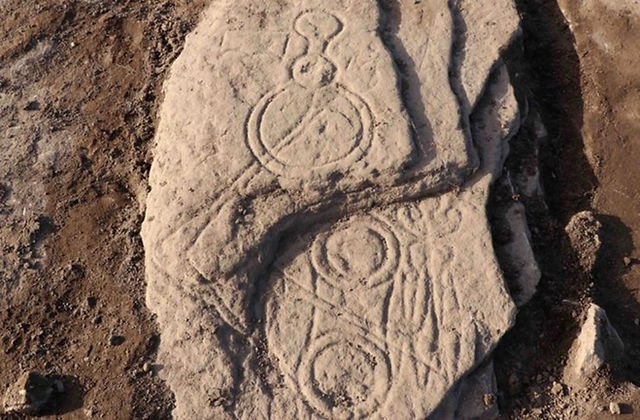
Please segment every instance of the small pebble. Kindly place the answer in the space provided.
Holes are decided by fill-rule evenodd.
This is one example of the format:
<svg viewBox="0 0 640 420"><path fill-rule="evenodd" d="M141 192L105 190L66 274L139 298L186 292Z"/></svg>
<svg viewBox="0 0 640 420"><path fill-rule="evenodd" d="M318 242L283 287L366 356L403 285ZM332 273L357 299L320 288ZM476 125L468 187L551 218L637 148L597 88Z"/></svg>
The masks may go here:
<svg viewBox="0 0 640 420"><path fill-rule="evenodd" d="M559 383L554 381L552 386L551 389L551 393L556 396L560 396L564 394L564 387Z"/></svg>
<svg viewBox="0 0 640 420"><path fill-rule="evenodd" d="M486 407L490 407L494 405L495 403L495 395L490 393L487 393L483 395L483 402Z"/></svg>
<svg viewBox="0 0 640 420"><path fill-rule="evenodd" d="M143 365L143 371L146 372L150 372L152 369L152 364L148 362L145 362Z"/></svg>
<svg viewBox="0 0 640 420"><path fill-rule="evenodd" d="M624 257L623 259L624 265L628 267L629 266L631 265L632 261L630 257Z"/></svg>
<svg viewBox="0 0 640 420"><path fill-rule="evenodd" d="M617 415L621 414L620 404L619 406L619 404L615 402L611 402L609 405L609 410L611 414Z"/></svg>
<svg viewBox="0 0 640 420"><path fill-rule="evenodd" d="M125 342L125 338L123 336L112 334L109 339L109 344L112 346L118 346L124 343Z"/></svg>

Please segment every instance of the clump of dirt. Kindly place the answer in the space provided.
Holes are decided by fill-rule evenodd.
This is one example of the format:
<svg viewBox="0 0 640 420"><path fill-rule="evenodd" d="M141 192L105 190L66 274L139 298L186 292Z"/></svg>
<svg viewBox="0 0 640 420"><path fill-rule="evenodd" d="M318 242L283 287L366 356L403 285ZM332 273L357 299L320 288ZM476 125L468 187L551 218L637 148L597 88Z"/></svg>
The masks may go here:
<svg viewBox="0 0 640 420"><path fill-rule="evenodd" d="M106 418L169 418L173 396L154 373L153 359L159 340L154 321L144 303L143 249L138 234L143 214L152 139L163 78L206 1L163 0L153 1L6 0L0 3L0 130L3 138L0 162L0 285L4 303L0 307L0 340L1 390L5 389L25 371L33 370L63 378L66 396L43 414L66 414L66 419L96 415Z"/></svg>

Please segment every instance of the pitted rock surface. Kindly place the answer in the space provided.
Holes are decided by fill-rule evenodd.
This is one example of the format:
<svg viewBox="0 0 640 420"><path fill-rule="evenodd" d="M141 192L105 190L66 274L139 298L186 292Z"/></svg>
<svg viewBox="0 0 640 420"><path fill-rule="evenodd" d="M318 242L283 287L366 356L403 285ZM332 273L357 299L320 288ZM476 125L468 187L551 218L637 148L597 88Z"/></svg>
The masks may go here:
<svg viewBox="0 0 640 420"><path fill-rule="evenodd" d="M514 320L514 306L495 258L485 210L490 183L501 170L508 139L517 126L517 105L499 54L518 31L517 16L510 1L483 2L485 14L472 2L265 1L215 1L188 40L166 83L143 233L146 252L149 307L157 314L162 333L160 356L164 376L175 394L177 418L327 418L429 416L459 381L482 362Z"/></svg>

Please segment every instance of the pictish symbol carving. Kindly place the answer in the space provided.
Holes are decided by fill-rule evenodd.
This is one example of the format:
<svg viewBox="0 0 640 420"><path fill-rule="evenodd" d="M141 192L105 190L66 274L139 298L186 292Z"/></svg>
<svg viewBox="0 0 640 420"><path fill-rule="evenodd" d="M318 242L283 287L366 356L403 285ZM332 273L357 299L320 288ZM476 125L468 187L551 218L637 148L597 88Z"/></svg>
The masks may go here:
<svg viewBox="0 0 640 420"><path fill-rule="evenodd" d="M302 393L313 407L328 418L362 418L373 414L380 406L386 397L390 386L391 365L385 352L372 342L359 335L348 334L334 329L313 341L302 358L299 373L299 382Z"/></svg>
<svg viewBox="0 0 640 420"><path fill-rule="evenodd" d="M356 220L346 225L341 225L336 231L322 233L314 242L312 248L312 260L314 267L323 277L331 285L340 289L351 290L361 287L374 287L391 279L398 265L399 255L398 240L392 231L384 224L376 219L368 218Z"/></svg>
<svg viewBox="0 0 640 420"><path fill-rule="evenodd" d="M299 390L306 403L325 418L365 418L375 414L384 404L389 393L393 374L393 355L408 353L416 362L428 366L428 361L412 351L408 345L420 328L408 319L403 324L389 318L389 302L382 297L396 293L393 289L394 281L405 281L397 276L402 271L400 262L404 259L399 237L385 221L372 216L359 216L338 224L332 229L319 233L313 241L307 255L308 263L316 274L316 281L287 276L283 278L286 296L279 295L273 303L275 308L285 305L288 310L271 312L269 346L285 366L283 370L291 372L292 388ZM288 322L285 313L290 314L291 305L312 309L296 319L297 330L306 331L305 344L297 350L289 349L287 342L282 341L282 323ZM376 295L370 308L377 307L371 313L364 313L360 303L356 304L349 299L361 300L372 293ZM354 305L332 302L331 297L335 291ZM314 283L323 281L325 292L319 292L320 286Z"/></svg>
<svg viewBox="0 0 640 420"><path fill-rule="evenodd" d="M332 172L345 172L368 152L373 138L373 114L365 100L339 82L339 70L336 65L325 53L328 45L343 29L343 24L336 16L322 11L305 11L295 20L294 31L305 39L307 44L306 52L295 60L290 69L290 81L262 97L252 111L248 121L247 134L249 147L256 158L266 169L278 175L292 178L313 175L326 175Z"/></svg>

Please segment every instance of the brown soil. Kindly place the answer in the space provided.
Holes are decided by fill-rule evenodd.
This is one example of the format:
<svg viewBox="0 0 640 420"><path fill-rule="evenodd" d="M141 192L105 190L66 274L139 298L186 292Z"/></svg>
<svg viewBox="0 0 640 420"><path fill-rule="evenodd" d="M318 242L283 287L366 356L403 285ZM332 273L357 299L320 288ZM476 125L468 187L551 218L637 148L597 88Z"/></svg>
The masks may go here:
<svg viewBox="0 0 640 420"><path fill-rule="evenodd" d="M604 226L603 238L604 246L596 277L596 299L606 310L627 345L627 362L623 367L625 377L640 385L640 327L634 321L640 318L640 63L640 15L613 11L600 7L593 10L582 10L575 2L562 0L563 9L572 23L576 39L576 49L580 57L582 93L585 111L582 132L588 159L592 165L598 182L591 204Z"/></svg>
<svg viewBox="0 0 640 420"><path fill-rule="evenodd" d="M143 213L152 140L163 78L207 0L51 0L0 0L0 223L0 292L6 297L0 305L0 392L30 368L64 380L65 396L53 403L44 418L169 418L172 405L172 395L152 372L143 372L144 362L152 362L159 339L153 318L144 305L143 252L138 233ZM516 328L508 334L495 357L502 394L500 400L505 418L607 418L600 410L611 401L621 402L630 419L640 413L640 394L621 382L626 379L640 385L640 328L633 322L640 317L640 168L637 162L640 151L640 57L637 53L640 25L635 16L603 10L587 13L572 0L550 1L518 0L525 31L522 50L514 49L510 67L521 99L528 98L532 115L539 111L550 134L541 149L541 163L547 203L534 199L525 205L543 275L539 293L519 316ZM566 390L561 396L551 393L552 381L560 381L563 364L585 308L592 298L606 309L626 344L625 360L609 369L586 391ZM562 228L575 212L592 208L604 224L603 247L594 273L583 273L576 263L576 251L569 246ZM508 168L516 173L530 164L534 122L530 118L515 144ZM597 28L615 51L607 53L591 36ZM514 198L497 186L494 197L497 202ZM573 22L571 31L563 10Z"/></svg>
<svg viewBox="0 0 640 420"><path fill-rule="evenodd" d="M144 305L143 251L138 233L144 209L143 204L157 104L163 77L205 2L181 0L73 1L8 0L0 2L0 130L3 145L0 154L0 284L4 298L0 306L0 367L0 388L1 392L25 370L33 369L46 374L63 376L66 389L64 401L55 401L49 414L66 414L63 418L84 418L90 413L99 418L168 418L172 405L172 396L158 378L141 370L145 361L152 361L159 338L153 318Z"/></svg>
<svg viewBox="0 0 640 420"><path fill-rule="evenodd" d="M608 402L620 402L624 415L636 419L640 410L640 391L625 381L639 384L640 329L635 320L639 318L639 296L640 269L636 244L640 243L640 202L636 186L640 181L640 170L634 152L640 148L636 115L640 98L640 70L637 53L639 25L638 17L602 9L590 11L583 5L569 0L553 1L519 0L518 5L523 21L524 35L522 49L513 51L510 68L520 88L520 96L530 107L530 115L540 114L549 133L540 146L540 164L547 203L536 200L525 202L536 254L543 273L538 295L519 314L516 328L508 333L496 354L497 375L502 393L500 402L504 418L609 418ZM553 381L561 382L568 351L582 321L586 307L592 300L604 307L626 345L625 358L608 367L585 389L570 389L567 385L559 395L552 392ZM572 216L582 210L593 210L603 225L601 236L603 243L593 271L585 273L578 263L582 249L570 246L563 228ZM520 173L530 160L535 127L530 117L520 135L512 141L514 148L507 164L510 172ZM593 31L601 31L617 49L605 55L590 37ZM498 186L493 200L509 200L510 196Z"/></svg>

